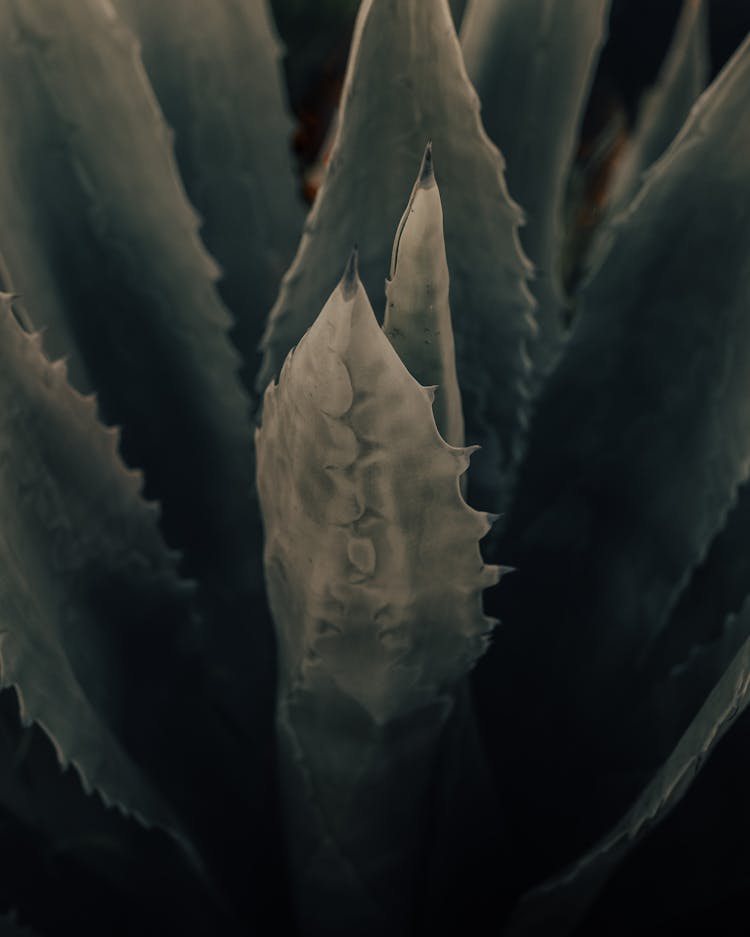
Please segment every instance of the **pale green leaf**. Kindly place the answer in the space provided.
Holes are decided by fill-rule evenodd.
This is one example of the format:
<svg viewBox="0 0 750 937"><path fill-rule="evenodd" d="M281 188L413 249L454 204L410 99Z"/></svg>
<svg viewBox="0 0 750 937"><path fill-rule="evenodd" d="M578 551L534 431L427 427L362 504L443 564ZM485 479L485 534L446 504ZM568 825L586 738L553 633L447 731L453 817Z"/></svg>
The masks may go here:
<svg viewBox="0 0 750 937"><path fill-rule="evenodd" d="M264 338L265 362L258 384L263 388L279 369L286 354L312 322L338 281L340 257L359 244L362 278L369 294L377 302L389 270L393 232L427 141L432 139L444 213L445 242L450 272L450 299L468 442L482 444L471 475L472 500L490 509L501 500L518 455L526 407L528 367L526 344L533 338L532 302L525 282L530 270L518 243L519 210L506 193L502 159L485 135L479 116L479 103L467 77L447 0L405 0L396 4L383 0L364 0L357 19L336 136L327 173L308 221L296 258L285 277Z"/></svg>
<svg viewBox="0 0 750 937"><path fill-rule="evenodd" d="M439 436L432 411L432 393L411 377L377 323L352 259L343 279L308 332L287 358L278 383L270 384L264 397L262 428L257 432L258 482L266 533L265 564L270 604L279 636L281 687L279 725L296 902L304 933L376 933L386 925L400 934L414 909L414 887L434 752L451 704L452 692L485 649L493 622L483 614L481 592L498 581L500 571L483 563L477 542L489 530L491 518L468 507L458 490L471 450L451 447Z"/></svg>
<svg viewBox="0 0 750 937"><path fill-rule="evenodd" d="M436 388L433 410L437 427L442 437L453 447L464 446L464 423L455 360L455 351L449 299L449 274L444 242L442 205L433 170L431 144L428 144L418 176L394 241L390 277L386 284L386 307L383 329L407 369L420 384Z"/></svg>

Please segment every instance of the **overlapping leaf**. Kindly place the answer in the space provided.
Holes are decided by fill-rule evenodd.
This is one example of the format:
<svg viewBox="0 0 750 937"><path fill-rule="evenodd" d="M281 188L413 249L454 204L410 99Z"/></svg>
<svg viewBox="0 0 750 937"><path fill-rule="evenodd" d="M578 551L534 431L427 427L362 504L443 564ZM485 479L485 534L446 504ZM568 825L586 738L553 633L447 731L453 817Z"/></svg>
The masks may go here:
<svg viewBox="0 0 750 937"><path fill-rule="evenodd" d="M206 641L189 602L194 589L177 578L177 557L162 544L156 506L141 499L142 476L125 468L117 453L118 433L97 423L94 398L83 398L66 384L64 364L50 364L41 353L39 336L27 335L16 321L6 297L2 307L0 354L0 514L0 612L2 680L18 688L24 718L38 722L53 739L62 763L73 762L85 784L148 821L173 831L194 856L193 841L223 889L242 885L243 902L277 901L277 865L271 711L266 684L272 686L272 676L249 691L267 706L249 717L257 728L250 746L240 729L244 713L228 713L216 702L205 652ZM234 819L229 829L220 822L228 810ZM245 679L258 664L247 657Z"/></svg>
<svg viewBox="0 0 750 937"><path fill-rule="evenodd" d="M265 360L259 384L263 387L279 369L286 353L309 326L337 282L339 259L357 242L363 281L370 296L377 299L389 269L394 222L402 213L404 191L408 192L428 138L432 137L442 198L458 364L469 442L483 445L472 470L473 501L488 509L500 499L518 452L519 436L525 410L527 371L526 343L532 338L531 301L525 282L529 269L518 242L519 211L508 196L502 174L503 162L482 129L477 98L467 78L447 2L368 0L361 6L354 35L337 134L327 174L312 211L294 263L285 277L264 338Z"/></svg>
<svg viewBox="0 0 750 937"><path fill-rule="evenodd" d="M75 771L61 771L51 742L38 727L21 728L15 691L0 692L0 824L2 828L3 858L0 862L0 906L16 908L22 921L39 928L42 933L59 932L96 936L104 932L116 937L137 931L144 934L161 933L192 926L206 930L219 919L226 933L233 933L232 926L187 862L179 847L162 832L146 829L117 811L107 808L98 795L85 795ZM155 880L152 869L159 867L159 879Z"/></svg>
<svg viewBox="0 0 750 937"><path fill-rule="evenodd" d="M305 933L378 933L386 925L395 933L406 933L414 907L432 757L451 704L451 693L485 648L493 622L482 613L481 590L497 582L500 570L483 564L477 543L491 526L488 517L468 507L459 493L458 478L466 470L470 450L449 446L436 431L431 392L414 380L379 327L352 263L313 326L287 358L278 383L270 385L264 397L263 425L257 436L258 478L266 532L265 562L270 602L279 634L281 653L280 731L287 762L286 798L293 832L290 839L299 915ZM298 537L287 536L292 518Z"/></svg>
<svg viewBox="0 0 750 937"><path fill-rule="evenodd" d="M379 328L356 272L350 269L312 327L287 360L278 385L270 385L264 398L263 428L258 432L258 483L264 509L266 536L265 560L270 602L281 638L283 683L289 690L315 680L320 668L379 724L425 704L464 674L483 650L490 623L481 612L480 591L497 581L497 569L483 566L477 543L491 527L487 516L468 507L458 492L457 479L467 468L470 449L450 447L438 434L432 412L432 391L417 384ZM287 534L292 516L300 536L290 539Z"/></svg>
<svg viewBox="0 0 750 937"><path fill-rule="evenodd" d="M716 536L679 598L663 631L655 641L646 663L655 678L661 677L675 666L688 665L690 658L703 656L704 652L710 654L713 643L723 641L725 635L718 625L737 612L750 591L750 555L747 549L747 532L750 521L750 487L746 482L738 491L736 502L730 512L725 525Z"/></svg>
<svg viewBox="0 0 750 937"><path fill-rule="evenodd" d="M525 626L503 629L482 679L487 706L494 718L511 704L522 716L512 731L524 755L519 771L546 846L551 843L538 807L563 828L559 842L588 838L616 802L628 796L648 733L657 717L625 729L642 687L635 669L647 643L659 632L685 581L722 524L750 464L750 397L746 391L750 360L750 318L748 314L750 178L744 153L750 143L750 126L744 118L750 74L750 40L701 99L679 137L651 173L637 200L615 227L606 261L583 294L582 313L566 354L540 397L528 453L499 555L521 569L498 601L500 616ZM566 764L557 789L543 796L527 779L541 778L550 759Z"/></svg>
<svg viewBox="0 0 750 937"><path fill-rule="evenodd" d="M46 329L49 354L70 356L71 379L80 388L96 388L105 418L123 425L123 446L128 461L146 470L149 489L164 504L164 525L171 542L185 548L191 569L226 583L249 574L247 531L257 520L251 500L251 442L247 427L247 405L237 378L238 361L227 336L230 320L214 289L217 268L199 242L196 215L186 199L173 160L170 136L138 58L135 39L116 17L108 0L85 0L67 5L51 0L1 0L0 25L7 42L0 66L0 119L4 153L0 174L0 247L11 282L35 324Z"/></svg>
<svg viewBox="0 0 750 937"><path fill-rule="evenodd" d="M390 277L386 283L386 307L383 329L409 373L424 386L434 386L433 412L438 430L445 441L456 448L464 445L464 419L456 370L454 341L449 300L449 274L444 242L442 205L434 174L431 144L428 144L413 190L397 231L392 254Z"/></svg>
<svg viewBox="0 0 750 937"><path fill-rule="evenodd" d="M532 289L539 304L537 315L539 336L531 351L537 365L547 371L557 354L563 337L563 310L566 303L560 267L563 232L563 199L597 59L606 34L610 0L470 0L461 30L461 41L468 73L482 101L482 117L486 130L506 158L508 190L527 215L520 237L525 250L537 269Z"/></svg>
<svg viewBox="0 0 750 937"><path fill-rule="evenodd" d="M648 91L640 105L638 120L613 183L608 210L613 213L625 208L637 191L644 173L661 156L678 133L696 100L707 84L710 70L708 43L708 8L705 0L684 0L671 45L653 88Z"/></svg>
<svg viewBox="0 0 750 937"><path fill-rule="evenodd" d="M251 384L257 369L257 347L281 277L292 258L304 217L291 164L292 123L287 113L279 44L266 0L205 2L201 0L155 3L150 0L117 0L116 5L138 36L145 65L166 118L176 134L175 151L187 193L202 216L201 236L223 270L218 289L235 318L234 338L243 353Z"/></svg>
<svg viewBox="0 0 750 937"><path fill-rule="evenodd" d="M55 741L62 763L73 762L87 789L98 788L107 798L168 829L179 830L178 821L118 739L117 727L128 704L118 680L127 672L127 655L120 661L114 649L130 646L129 656L140 653L149 628L156 628L171 606L182 609L187 591L177 576L175 558L163 547L153 507L140 500L141 476L127 471L117 457L117 434L96 425L94 400L80 398L67 384L64 364L49 365L41 352L39 336L29 336L18 326L6 296L0 310L0 421L0 495L2 508L0 613L2 684L18 686L23 718L40 723ZM189 618L184 619L185 636L175 635L167 619L150 638L158 645L165 634L179 642L189 636ZM143 601L143 609L133 609L134 597Z"/></svg>
<svg viewBox="0 0 750 937"><path fill-rule="evenodd" d="M559 877L537 888L524 899L508 931L509 937L546 934L563 937L572 931L617 865L635 844L661 822L686 793L707 759L726 733L730 731L750 702L750 642L745 641L672 753L661 769L617 826L588 853ZM746 607L742 614L745 634L750 626L750 610Z"/></svg>

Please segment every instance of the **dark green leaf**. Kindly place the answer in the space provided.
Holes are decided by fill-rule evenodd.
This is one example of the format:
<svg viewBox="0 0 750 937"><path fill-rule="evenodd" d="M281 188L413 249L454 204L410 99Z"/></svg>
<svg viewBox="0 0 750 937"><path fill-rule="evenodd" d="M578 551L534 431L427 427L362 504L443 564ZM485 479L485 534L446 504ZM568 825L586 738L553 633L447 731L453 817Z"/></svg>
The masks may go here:
<svg viewBox="0 0 750 937"><path fill-rule="evenodd" d="M258 366L257 347L281 277L290 262L301 231L304 213L292 167L292 124L286 108L280 48L266 0L253 0L240 4L226 0L159 0L117 0L116 5L139 37L144 63L166 118L176 134L175 151L186 189L202 218L201 232L206 244L224 271L218 289L235 318L234 338L244 356L251 384Z"/></svg>
<svg viewBox="0 0 750 937"><path fill-rule="evenodd" d="M658 713L641 722L634 718L647 681L636 669L665 622L683 586L725 520L750 461L750 314L750 224L750 122L744 119L750 76L750 39L699 102L677 140L650 173L643 190L613 230L607 260L583 293L581 314L564 357L541 394L512 512L498 549L500 561L520 569L499 593L492 611L506 623L478 671L489 738L500 738L494 759L500 772L511 748L517 768L517 816L529 862L559 863L577 843L580 851L632 794L642 772L653 765L643 738L656 730ZM554 790L544 781L551 763L558 774Z"/></svg>
<svg viewBox="0 0 750 937"><path fill-rule="evenodd" d="M507 182L510 193L526 213L526 223L520 233L524 249L537 268L532 290L539 304L536 314L540 333L532 349L532 360L545 372L555 359L564 336L563 313L566 301L562 280L563 198L598 57L605 38L610 0L471 0L461 28L461 41L468 73L482 101L482 120L491 139L499 146L507 162Z"/></svg>
<svg viewBox="0 0 750 937"><path fill-rule="evenodd" d="M723 737L741 716L750 702L750 641L746 640L666 762L618 825L581 859L559 876L535 889L524 898L507 932L508 937L543 937L564 937L573 930L617 866L634 846L657 826L686 794L704 764ZM746 608L741 615L745 634L750 628L750 609Z"/></svg>

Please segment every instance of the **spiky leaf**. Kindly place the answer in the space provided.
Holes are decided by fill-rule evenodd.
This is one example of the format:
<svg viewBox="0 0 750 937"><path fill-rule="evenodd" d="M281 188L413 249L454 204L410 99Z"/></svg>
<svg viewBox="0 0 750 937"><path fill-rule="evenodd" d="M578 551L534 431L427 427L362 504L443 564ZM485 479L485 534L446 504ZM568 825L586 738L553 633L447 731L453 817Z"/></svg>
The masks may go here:
<svg viewBox="0 0 750 937"><path fill-rule="evenodd" d="M585 841L638 779L622 766L637 763L656 719L628 724L643 690L636 666L665 620L681 588L724 520L750 460L750 319L748 315L750 178L744 152L750 144L750 124L743 118L750 79L750 39L698 103L681 134L652 172L632 207L615 226L608 258L583 294L581 315L565 356L541 395L514 505L498 554L521 570L498 599L498 616L519 626L503 629L481 678L486 709L495 719L512 705L515 715L496 757L504 762L511 736L524 754L520 777L541 779L548 759L563 761L566 775L549 795L518 779L532 817L527 821L547 843ZM559 839L544 832L549 824L561 824ZM530 862L536 847L526 831ZM576 726L574 742L565 727Z"/></svg>
<svg viewBox="0 0 750 937"><path fill-rule="evenodd" d="M482 129L477 98L467 78L447 2L366 0L359 9L336 137L327 174L312 211L294 263L285 277L264 338L265 362L259 382L262 387L278 371L289 348L299 339L331 292L338 279L338 259L358 243L363 281L372 298L381 295L383 279L389 269L394 221L402 212L404 191L408 192L428 138L433 140L443 207L458 363L469 441L483 445L472 474L474 500L491 509L498 500L517 455L528 365L524 344L532 337L531 302L525 282L529 269L518 243L519 211L506 192L502 160ZM374 84L380 89L376 96L369 91Z"/></svg>
<svg viewBox="0 0 750 937"><path fill-rule="evenodd" d="M148 633L164 615L165 619L153 641L175 637L168 618L170 607L181 608L190 589L177 577L176 558L165 549L158 531L156 507L141 500L141 474L127 471L117 456L117 434L97 424L94 399L80 397L66 382L65 365L48 363L41 352L39 335L27 335L15 320L7 295L0 304L0 511L3 521L0 536L0 611L2 683L17 686L24 720L38 722L52 737L62 763L74 763L88 791L96 787L106 797L147 820L173 830L180 829L175 817L117 737L125 701L117 679L128 659L139 654Z"/></svg>
<svg viewBox="0 0 750 937"><path fill-rule="evenodd" d="M282 53L266 0L254 0L241 4L228 0L208 3L198 0L153 3L148 0L117 0L116 6L139 37L144 63L167 120L176 133L175 151L188 195L202 216L201 236L223 270L219 291L236 319L233 337L244 355L251 383L258 365L257 348L268 311L276 296L279 279L292 258L304 216L291 163L292 123L287 112L281 64Z"/></svg>
<svg viewBox="0 0 750 937"><path fill-rule="evenodd" d="M104 932L117 937L143 930L148 920L147 933L184 931L194 927L205 932L221 919L223 932L235 933L221 907L215 903L175 842L159 830L147 830L120 812L106 807L97 794L86 795L74 770L61 771L52 742L38 726L21 727L15 690L0 692L0 818L3 846L0 882L0 906L17 908L21 919L46 933L72 933L94 937Z"/></svg>
<svg viewBox="0 0 750 937"><path fill-rule="evenodd" d="M492 622L482 614L481 591L498 580L498 570L483 565L477 542L489 529L488 517L469 508L459 493L458 478L467 468L469 450L452 448L439 437L431 409L432 394L409 374L377 324L352 260L344 277L310 330L288 357L279 379L265 393L262 429L257 433L258 479L266 531L265 565L270 601L280 640L281 668L280 732L286 760L286 800L294 834L291 843L300 917L311 932L375 932L387 924L400 933L412 904L431 759L450 706L450 692L484 650Z"/></svg>
<svg viewBox="0 0 750 937"><path fill-rule="evenodd" d="M564 335L562 314L566 301L562 283L561 258L565 189L598 56L606 35L610 0L471 0L461 28L461 41L468 73L482 101L482 118L488 133L506 158L508 189L526 214L526 223L520 234L524 249L537 268L532 290L540 305L536 313L540 334L532 349L533 360L545 371L554 360Z"/></svg>
<svg viewBox="0 0 750 937"><path fill-rule="evenodd" d="M436 388L433 409L437 428L444 440L456 448L464 445L464 423L455 360L455 351L449 299L449 274L444 242L442 205L434 174L431 144L428 144L419 173L394 240L390 277L386 284L386 307L383 329L408 371L424 386Z"/></svg>
<svg viewBox="0 0 750 937"><path fill-rule="evenodd" d="M176 832L185 845L195 842L220 884L232 888L238 878L249 915L257 912L259 902L279 903L272 735L271 674L262 671L262 686L255 686L257 669L265 661L247 655L243 674L258 711L236 714L216 699L207 647L214 648L190 601L195 589L177 576L178 557L164 546L159 529L157 507L141 499L142 475L125 467L118 456L118 432L98 423L94 398L83 398L66 384L64 364L50 364L41 352L39 335L29 335L17 324L6 296L0 309L0 517L0 658L3 683L17 686L25 718L39 722L53 739L62 763L73 762L86 785L149 821ZM234 819L230 829L220 821L229 813Z"/></svg>
<svg viewBox="0 0 750 937"><path fill-rule="evenodd" d="M235 373L240 365L226 334L231 322L213 287L218 270L199 242L197 219L181 187L172 153L171 138L139 60L135 38L116 17L108 0L87 0L63 5L54 0L1 0L0 25L7 44L0 66L0 129L4 156L0 170L0 248L12 283L37 327L45 327L51 356L70 355L71 378L78 387L96 387L105 419L124 426L123 445L128 461L146 470L150 493L162 500L168 540L186 549L191 569L226 585L249 575L247 531L258 521L250 497L252 470L246 401Z"/></svg>
<svg viewBox="0 0 750 937"><path fill-rule="evenodd" d="M553 935L563 937L571 932L617 865L634 845L664 819L686 793L708 757L746 709L750 700L750 642L746 640L664 765L617 826L587 854L560 876L534 890L524 899L508 932L509 937ZM745 633L750 627L750 607L742 612Z"/></svg>
<svg viewBox="0 0 750 937"><path fill-rule="evenodd" d="M258 479L266 531L265 566L272 611L281 640L282 670L288 690L324 675L357 701L377 724L424 704L460 678L481 653L489 624L481 610L481 591L496 580L496 569L484 567L476 543L491 527L486 516L468 507L458 493L457 480L467 468L470 450L451 447L438 435L432 411L432 392L415 382L378 326L356 272L350 268L311 329L288 358L278 385L271 384L264 397L263 428L257 433Z"/></svg>
<svg viewBox="0 0 750 937"><path fill-rule="evenodd" d="M616 174L610 198L609 211L613 213L625 208L636 192L647 169L655 163L676 136L695 102L706 86L709 77L708 22L708 10L706 0L684 0L671 44L654 86L645 96L640 105L638 121Z"/></svg>

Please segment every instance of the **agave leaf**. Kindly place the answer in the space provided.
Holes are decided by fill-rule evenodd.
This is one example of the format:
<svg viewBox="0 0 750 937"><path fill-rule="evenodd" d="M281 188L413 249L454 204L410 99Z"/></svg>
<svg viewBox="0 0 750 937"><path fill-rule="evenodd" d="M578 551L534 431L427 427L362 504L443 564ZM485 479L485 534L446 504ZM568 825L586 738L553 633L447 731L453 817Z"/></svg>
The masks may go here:
<svg viewBox="0 0 750 937"><path fill-rule="evenodd" d="M269 385L264 398L263 424L257 435L258 483L266 531L265 565L270 604L279 635L281 663L280 739L286 759L286 797L299 918L315 933L378 932L386 923L401 934L412 901L432 758L450 707L450 693L485 648L493 622L482 613L481 591L499 580L499 569L484 566L477 543L490 527L489 517L466 506L457 483L467 466L470 450L451 447L438 434L432 410L432 394L411 376L378 326L357 272L354 254L343 278L310 330L288 357L278 383Z"/></svg>
<svg viewBox="0 0 750 937"><path fill-rule="evenodd" d="M438 434L432 410L432 391L415 382L378 326L352 259L341 281L313 326L288 358L278 384L272 383L264 396L263 427L257 432L258 484L266 529L265 566L272 613L280 636L283 682L288 691L324 676L357 701L378 725L424 704L460 678L483 651L491 622L481 612L481 591L497 580L497 568L483 566L477 543L490 529L491 518L466 506L455 482L466 469L471 449L450 447Z"/></svg>
<svg viewBox="0 0 750 937"><path fill-rule="evenodd" d="M427 145L419 173L394 240L390 278L386 283L386 308L383 329L405 367L420 384L435 387L433 410L438 430L445 441L456 448L464 445L464 423L455 360L455 351L449 300L449 275L444 241L442 205L434 174L431 143Z"/></svg>
<svg viewBox="0 0 750 937"><path fill-rule="evenodd" d="M666 934L709 934L734 935L743 925L750 866L747 847L750 813L747 801L748 758L748 736L750 717L747 707L713 751L683 798L659 824L630 849L624 861L619 864L576 932L576 937L622 936L636 933L645 937L659 937Z"/></svg>
<svg viewBox="0 0 750 937"><path fill-rule="evenodd" d="M705 698L749 636L747 619L740 615L732 615L727 618L718 636L710 642L693 646L687 656L672 668L666 676L656 683L647 697L650 713L659 712L659 717L654 739L650 742L663 751L669 741L681 735L697 712ZM643 719L649 718L645 712Z"/></svg>
<svg viewBox="0 0 750 937"><path fill-rule="evenodd" d="M39 727L21 728L15 691L6 690L0 694L0 820L3 832L4 863L0 889L0 905L16 907L24 920L42 930L86 935L131 933L146 916L155 932L196 926L206 928L220 919L225 932L233 933L220 908L216 905L174 841L157 830L147 830L115 810L108 809L97 794L85 795L75 771L61 772L53 745Z"/></svg>
<svg viewBox="0 0 750 937"><path fill-rule="evenodd" d="M540 334L531 351L535 362L544 372L551 367L564 337L563 315L566 299L562 280L561 255L565 190L598 57L606 37L609 0L470 0L461 30L461 42L468 72L482 103L482 116L488 135L500 148L506 160L508 189L526 212L526 223L521 232L522 246L536 267L536 278L532 288L539 305L536 315Z"/></svg>
<svg viewBox="0 0 750 937"><path fill-rule="evenodd" d="M251 501L251 441L247 426L247 402L235 374L240 364L227 336L230 320L214 289L217 268L199 242L196 217L181 188L172 153L170 136L143 71L132 34L118 21L108 0L84 0L68 5L49 0L1 0L0 21L7 46L0 65L0 117L4 157L0 171L0 246L15 290L20 291L36 325L46 329L48 350L53 357L69 353L73 384L97 388L104 418L123 426L123 448L128 461L146 470L150 494L162 500L168 540L186 549L190 570L226 584L249 575L247 531L258 521Z"/></svg>
<svg viewBox="0 0 750 937"><path fill-rule="evenodd" d="M659 632L687 578L721 525L748 470L750 454L750 397L747 392L750 346L747 294L750 288L749 165L743 155L750 144L750 126L744 118L750 74L750 39L699 102L677 140L651 172L639 196L614 228L611 253L583 294L582 311L565 356L542 392L514 505L499 551L521 571L497 598L496 613L510 624L525 622L524 628L504 628L485 663L482 687L489 721L511 705L516 716L494 757L505 760L511 737L524 753L519 770L519 794L533 814L526 819L549 844L545 826L556 822L566 827L558 842L586 841L602 818L592 803L626 798L634 777L617 796L601 779L605 766L621 777L623 764L635 764L654 720L625 729L642 687L634 668L648 641ZM543 779L544 766L559 759L565 767L556 790L544 793L520 777ZM554 699L554 710L539 705L539 699ZM570 801L589 808L579 816ZM530 856L535 848L533 837L526 835Z"/></svg>
<svg viewBox="0 0 750 937"><path fill-rule="evenodd" d="M508 937L547 934L562 937L572 932L616 867L633 847L664 819L686 793L708 758L750 703L750 640L746 640L663 766L616 827L573 866L552 880L535 889L523 899L507 931ZM745 634L750 628L750 606L746 606L741 615Z"/></svg>
<svg viewBox="0 0 750 937"><path fill-rule="evenodd" d="M99 631L103 619L111 631L122 631L111 642L142 639L143 622L133 622L131 588L143 594L146 604L164 606L165 599L181 603L189 587L179 581L175 556L163 548L154 507L141 500L141 474L127 471L117 457L117 432L104 430L96 421L94 400L78 396L67 384L64 363L49 364L41 352L39 335L27 335L15 321L8 296L3 296L0 311L0 402L2 471L0 554L2 641L0 648L3 685L17 686L23 721L37 721L54 740L62 764L74 763L87 790L99 789L107 801L118 803L148 822L179 831L177 819L125 751L107 717L117 717L122 704L112 682L112 651Z"/></svg>
<svg viewBox="0 0 750 937"><path fill-rule="evenodd" d="M279 280L292 258L304 218L291 161L292 124L286 103L281 62L282 52L266 0L253 0L240 4L230 0L207 3L202 0L161 0L117 0L117 8L139 37L144 63L166 118L176 133L175 153L189 197L202 216L201 237L224 271L218 289L236 318L233 336L247 363L251 383L257 369L257 347L268 311L276 295Z"/></svg>
<svg viewBox="0 0 750 937"><path fill-rule="evenodd" d="M249 690L261 704L249 717L255 729L251 744L227 713L216 703L207 672L204 632L191 603L194 587L177 576L178 556L165 548L159 531L157 506L141 499L142 475L125 468L118 456L118 432L98 424L94 399L82 397L66 383L63 363L50 364L40 350L40 337L26 334L16 322L6 296L0 311L0 518L0 657L3 685L17 686L24 719L40 723L55 744L61 763L73 763L85 786L147 821L173 831L195 859L194 842L222 888L235 888L241 878L243 903L277 899L274 794L271 702L263 688ZM243 679L255 680L257 661L248 656ZM229 814L234 818L230 829L219 820Z"/></svg>
<svg viewBox="0 0 750 937"><path fill-rule="evenodd" d="M729 513L726 524L716 536L679 598L663 631L654 642L645 663L655 675L663 675L671 668L684 662L693 648L710 647L713 642L723 636L723 632L717 632L716 623L725 621L729 615L737 612L750 591L750 556L747 550L747 532L750 521L750 486L746 483L739 489L736 502Z"/></svg>
<svg viewBox="0 0 750 937"><path fill-rule="evenodd" d="M607 262L583 293L583 312L567 356L552 378L538 411L533 441L519 495L517 516L544 518L576 500L601 502L611 492L624 525L591 532L602 539L596 554L597 565L639 584L636 601L626 602L615 617L641 614L641 636L658 629L676 597L675 592L721 526L750 465L750 408L745 391L745 360L740 337L748 326L744 289L750 277L747 255L745 162L741 158L744 122L738 121L750 76L750 45L747 41L703 98L672 148L656 166L632 208L614 228ZM674 309L680 310L679 328L675 328ZM576 483L558 500L574 476ZM527 541L542 534L537 526ZM528 500L534 485L534 508ZM543 463L542 449L551 459Z"/></svg>
<svg viewBox="0 0 750 937"><path fill-rule="evenodd" d="M428 138L433 138L442 200L458 366L469 440L485 447L475 461L471 480L475 500L493 510L516 459L525 404L528 366L524 345L533 335L532 302L525 283L529 268L518 243L519 210L509 198L502 175L503 161L482 130L477 98L467 78L447 2L368 0L359 8L336 136L327 173L313 208L296 257L283 282L263 342L266 357L258 384L263 388L280 367L286 353L310 325L338 281L337 259L358 243L363 281L371 297L381 295L383 279L389 269L394 222L402 213L404 192L408 192Z"/></svg>
<svg viewBox="0 0 750 937"><path fill-rule="evenodd" d="M668 52L654 86L644 97L641 103L637 123L615 177L610 195L609 212L614 213L625 208L637 191L644 173L664 152L677 134L697 99L706 86L709 76L708 21L708 6L705 0L684 0L682 8Z"/></svg>

